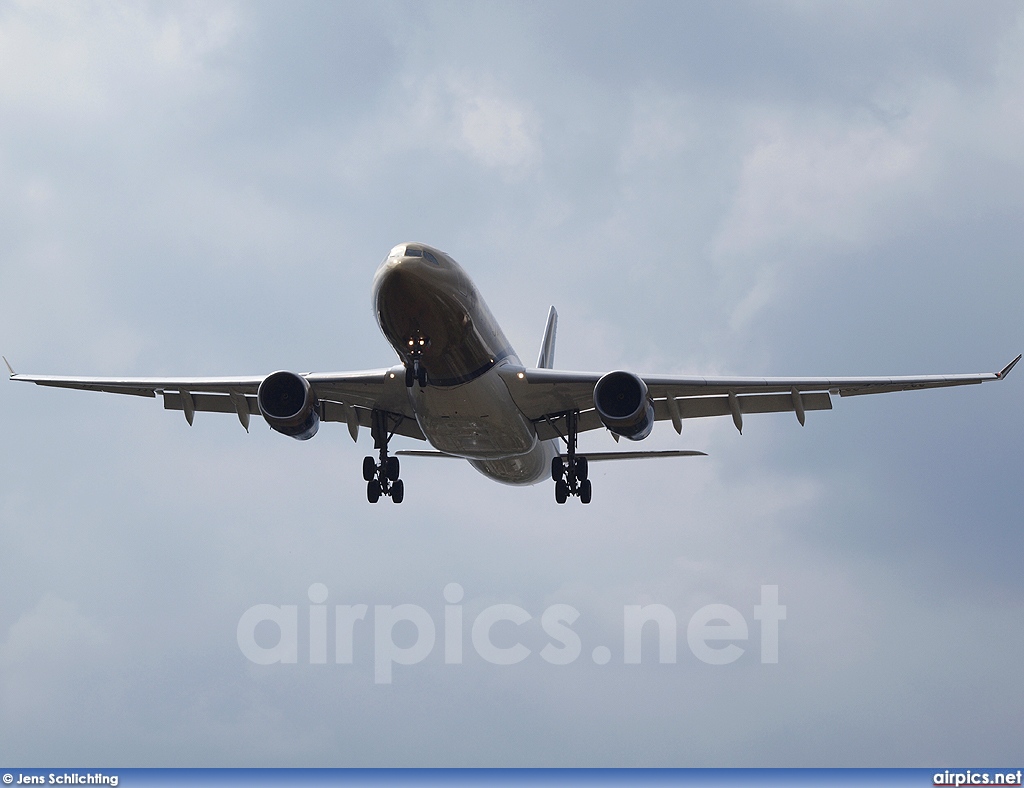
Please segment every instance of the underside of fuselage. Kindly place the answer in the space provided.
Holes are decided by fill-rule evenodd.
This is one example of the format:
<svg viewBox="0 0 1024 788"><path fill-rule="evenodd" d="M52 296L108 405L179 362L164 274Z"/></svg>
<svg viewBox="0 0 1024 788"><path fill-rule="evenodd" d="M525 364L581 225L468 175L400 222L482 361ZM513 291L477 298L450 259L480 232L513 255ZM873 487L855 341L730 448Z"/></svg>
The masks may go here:
<svg viewBox="0 0 1024 788"><path fill-rule="evenodd" d="M374 310L381 331L399 355L406 369L407 393L423 436L439 451L465 458L480 472L497 481L508 484L534 484L547 476L556 448L551 441L538 441L535 427L516 406L500 373L522 365L471 280L454 260L441 251L422 244L402 244L394 248L375 274L373 289Z"/></svg>

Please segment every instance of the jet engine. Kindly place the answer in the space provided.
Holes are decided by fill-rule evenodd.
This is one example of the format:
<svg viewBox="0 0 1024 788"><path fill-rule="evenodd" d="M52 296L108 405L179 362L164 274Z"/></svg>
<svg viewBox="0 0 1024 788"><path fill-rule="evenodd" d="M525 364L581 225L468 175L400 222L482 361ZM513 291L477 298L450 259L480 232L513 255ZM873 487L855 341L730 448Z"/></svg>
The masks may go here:
<svg viewBox="0 0 1024 788"><path fill-rule="evenodd" d="M259 387L257 397L259 408L265 419L272 429L299 440L307 440L315 435L319 426L318 403L308 381L300 375L286 371L278 371L265 378Z"/></svg>
<svg viewBox="0 0 1024 788"><path fill-rule="evenodd" d="M600 378L594 389L595 408L603 423L614 434L636 441L646 438L651 432L654 422L654 411L645 382L634 374L622 371L613 371Z"/></svg>

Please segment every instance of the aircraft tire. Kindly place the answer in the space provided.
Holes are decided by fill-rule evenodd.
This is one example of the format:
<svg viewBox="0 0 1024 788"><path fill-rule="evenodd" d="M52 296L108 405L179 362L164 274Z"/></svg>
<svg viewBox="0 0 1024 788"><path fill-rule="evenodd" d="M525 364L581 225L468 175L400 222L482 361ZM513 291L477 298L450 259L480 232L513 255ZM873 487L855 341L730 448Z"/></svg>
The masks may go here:
<svg viewBox="0 0 1024 788"><path fill-rule="evenodd" d="M396 480L391 488L391 496L393 503L400 504L404 499L404 482L401 480Z"/></svg>
<svg viewBox="0 0 1024 788"><path fill-rule="evenodd" d="M582 504L588 504L591 502L592 494L592 485L591 480L585 479L580 486L579 496Z"/></svg>
<svg viewBox="0 0 1024 788"><path fill-rule="evenodd" d="M376 475L376 463L373 457L369 456L364 458L362 467L363 479L368 482L372 480Z"/></svg>
<svg viewBox="0 0 1024 788"><path fill-rule="evenodd" d="M379 480L373 479L367 483L367 499L369 503L374 504L378 502L382 492L381 486Z"/></svg>
<svg viewBox="0 0 1024 788"><path fill-rule="evenodd" d="M563 504L566 502L568 495L568 487L565 481L560 478L555 484L555 499L558 504Z"/></svg>

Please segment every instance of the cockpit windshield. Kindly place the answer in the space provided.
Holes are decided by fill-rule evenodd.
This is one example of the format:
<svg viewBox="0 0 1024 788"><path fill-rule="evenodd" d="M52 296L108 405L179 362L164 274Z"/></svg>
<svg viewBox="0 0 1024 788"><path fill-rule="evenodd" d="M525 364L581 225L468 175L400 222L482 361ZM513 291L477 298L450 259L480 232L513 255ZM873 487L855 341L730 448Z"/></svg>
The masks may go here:
<svg viewBox="0 0 1024 788"><path fill-rule="evenodd" d="M440 266L440 262L434 253L421 247L409 244L396 246L390 253L389 258L407 257L418 258L422 258L433 265Z"/></svg>

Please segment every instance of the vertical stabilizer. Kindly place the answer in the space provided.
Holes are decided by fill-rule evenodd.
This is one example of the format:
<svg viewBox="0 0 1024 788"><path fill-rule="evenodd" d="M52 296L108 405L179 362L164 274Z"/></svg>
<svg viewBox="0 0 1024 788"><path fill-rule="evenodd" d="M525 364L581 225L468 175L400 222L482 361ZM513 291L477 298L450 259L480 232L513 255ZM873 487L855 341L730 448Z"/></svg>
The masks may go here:
<svg viewBox="0 0 1024 788"><path fill-rule="evenodd" d="M538 358L537 367L541 369L549 369L553 368L557 323L557 312L554 306L551 306L549 312Z"/></svg>

